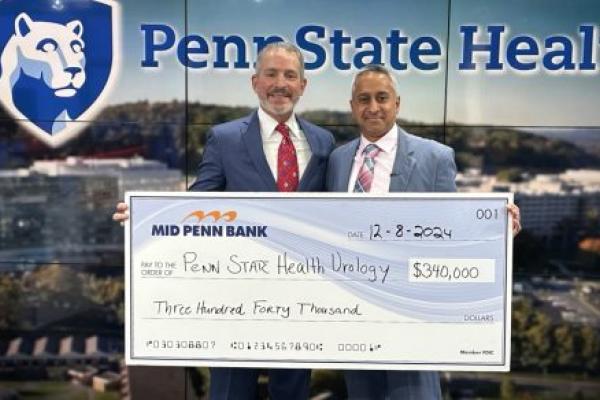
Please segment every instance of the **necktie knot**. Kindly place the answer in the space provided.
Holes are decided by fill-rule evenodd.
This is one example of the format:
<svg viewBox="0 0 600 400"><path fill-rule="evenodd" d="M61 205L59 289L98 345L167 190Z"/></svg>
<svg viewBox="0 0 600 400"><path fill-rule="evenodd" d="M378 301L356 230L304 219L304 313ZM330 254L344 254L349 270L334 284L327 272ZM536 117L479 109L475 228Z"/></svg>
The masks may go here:
<svg viewBox="0 0 600 400"><path fill-rule="evenodd" d="M283 137L285 139L290 140L290 131L288 126L284 123L280 123L276 126L275 130L280 133Z"/></svg>
<svg viewBox="0 0 600 400"><path fill-rule="evenodd" d="M376 144L371 144L366 145L363 150L363 154L365 158L375 159L381 150Z"/></svg>

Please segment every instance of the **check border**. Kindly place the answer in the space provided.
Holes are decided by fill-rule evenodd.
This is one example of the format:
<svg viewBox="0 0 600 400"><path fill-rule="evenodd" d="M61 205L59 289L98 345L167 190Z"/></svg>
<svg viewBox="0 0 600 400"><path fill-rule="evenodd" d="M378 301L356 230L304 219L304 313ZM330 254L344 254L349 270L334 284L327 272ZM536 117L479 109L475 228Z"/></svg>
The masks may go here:
<svg viewBox="0 0 600 400"><path fill-rule="evenodd" d="M130 365L183 366L286 368L372 369L428 370L469 371L510 371L510 346L512 288L512 263L513 252L512 233L512 220L509 213L509 218L505 220L506 244L506 267L504 273L504 303L501 362L462 362L458 363L446 362L437 363L412 361L338 361L330 359L262 359L240 357L204 358L200 357L134 356L134 310L132 306L134 301L133 276L131 242L133 223L129 218L125 223L125 264L126 269L125 280L125 325L126 363ZM312 199L316 198L334 200L342 199L347 200L374 199L391 201L397 198L450 200L463 199L490 199L503 200L508 204L514 201L513 193L391 193L383 195L377 195L366 193L292 193L218 192L135 192L126 192L125 199L132 216L135 200L142 198L162 198L217 199L221 198L232 199Z"/></svg>

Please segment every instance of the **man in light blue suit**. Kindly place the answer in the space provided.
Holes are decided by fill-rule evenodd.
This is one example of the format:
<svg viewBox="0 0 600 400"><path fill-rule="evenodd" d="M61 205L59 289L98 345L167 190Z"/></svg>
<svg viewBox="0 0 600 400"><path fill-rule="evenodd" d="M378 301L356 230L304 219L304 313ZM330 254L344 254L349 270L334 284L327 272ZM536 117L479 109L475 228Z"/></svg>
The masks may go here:
<svg viewBox="0 0 600 400"><path fill-rule="evenodd" d="M378 65L369 65L356 75L352 84L352 98L350 102L354 118L360 129L360 137L336 149L330 156L327 178L327 191L345 192L353 191L357 173L361 166L355 162L361 157L360 151L371 143L384 143L378 157L378 166L383 169L381 176L388 185L380 185L378 181L378 169L375 170L374 189L370 192L449 192L456 191L455 179L456 169L453 150L449 147L434 141L411 135L396 125L396 117L400 107L400 98L396 93L396 81L386 68Z"/></svg>
<svg viewBox="0 0 600 400"><path fill-rule="evenodd" d="M456 190L455 181L456 168L452 149L439 143L411 135L396 125L396 117L400 107L400 99L396 92L395 78L382 66L373 65L366 67L355 76L352 87L351 109L361 133L360 137L336 149L330 156L327 174L327 191L384 193L391 192L450 192ZM358 371L348 370L345 375L349 399L380 400L389 399L418 400L441 399L439 373L426 371Z"/></svg>
<svg viewBox="0 0 600 400"><path fill-rule="evenodd" d="M368 192L381 194L391 192L456 192L455 178L456 170L453 150L443 144L409 134L395 124L400 107L400 99L396 91L397 84L393 75L382 66L372 65L366 67L355 76L352 85L351 110L360 130L360 137L334 150L330 156L327 172L327 190L335 192ZM344 374L350 400L419 400L442 399L438 372L429 371L361 371L347 370ZM518 206L511 204L507 207L513 218L513 236L521 230ZM406 340L400 336L397 340Z"/></svg>

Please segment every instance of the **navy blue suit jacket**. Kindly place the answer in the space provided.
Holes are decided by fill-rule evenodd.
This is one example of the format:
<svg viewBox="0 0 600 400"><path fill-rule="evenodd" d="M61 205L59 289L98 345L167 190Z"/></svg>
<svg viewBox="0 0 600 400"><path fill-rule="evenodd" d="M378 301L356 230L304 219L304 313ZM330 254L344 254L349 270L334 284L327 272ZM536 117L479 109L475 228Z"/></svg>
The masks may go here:
<svg viewBox="0 0 600 400"><path fill-rule="evenodd" d="M208 138L197 174L197 179L189 188L193 191L230 191L273 192L278 191L275 178L265 158L257 111L246 117L215 126L208 133ZM298 191L324 191L327 161L334 145L334 140L331 133L298 117L298 123L306 138L312 154L306 168L299 181ZM218 400L245 399L253 399L255 395L258 375L258 369L211 368L211 377L210 398ZM310 370L289 370L269 370L269 391L271 399L280 400L302 400L308 397Z"/></svg>
<svg viewBox="0 0 600 400"><path fill-rule="evenodd" d="M258 115L256 111L248 116L240 119L214 126L208 133L209 136L205 147L202 160L199 166L196 180L189 188L193 191L234 191L273 192L277 191L276 181L266 160L263 148ZM296 118L307 140L312 154L305 170L300 179L298 191L325 191L325 177L328 157L333 149L334 141L332 134L328 131L300 118Z"/></svg>

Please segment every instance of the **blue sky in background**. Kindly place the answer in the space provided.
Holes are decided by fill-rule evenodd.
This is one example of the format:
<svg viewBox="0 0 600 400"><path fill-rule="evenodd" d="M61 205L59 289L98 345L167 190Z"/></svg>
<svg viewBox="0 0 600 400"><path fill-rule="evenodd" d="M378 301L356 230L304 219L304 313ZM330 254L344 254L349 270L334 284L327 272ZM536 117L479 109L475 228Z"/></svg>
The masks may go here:
<svg viewBox="0 0 600 400"><path fill-rule="evenodd" d="M600 95L600 77L598 73L552 74L542 70L534 74L521 74L510 71L498 74L485 71L468 74L457 70L462 46L458 27L462 24L502 24L508 27L508 38L518 34L532 35L542 41L551 34L566 34L579 44L578 26L584 23L597 24L600 19L600 0L505 0L501 1L452 0L448 93L448 121L481 125L541 126L575 126L600 125L600 114L596 110ZM442 46L439 69L429 74L410 67L408 71L397 73L402 104L400 116L409 120L428 123L442 123L444 114L445 64L448 3L443 0L427 1L407 0L343 1L309 0L300 2L288 0L188 0L188 32L198 34L208 39L215 34L244 36L251 45L251 36L277 34L293 40L297 28L309 24L321 25L331 29L343 29L355 39L360 36L378 36L383 42L391 29L398 29L411 38L427 35L435 36ZM185 98L185 69L178 61L174 50L159 56L161 69L141 68L143 38L140 23L166 23L174 27L180 40L184 33L185 3L179 1L122 1L123 18L124 58L121 78L111 97L112 104L144 99L159 101ZM257 102L250 85L251 70L215 70L210 68L199 70L189 69L189 100L208 103L255 106ZM298 110L323 109L347 111L352 71L341 71L330 68L307 72L309 84ZM254 58L254 47L249 45L249 56ZM389 56L384 43L384 61ZM599 39L596 35L596 52Z"/></svg>
<svg viewBox="0 0 600 400"><path fill-rule="evenodd" d="M400 29L405 35L412 36L433 35L443 44L446 40L447 2L440 0L423 2L415 0L405 1L391 0L368 2L355 0L337 1L310 0L299 2L284 0L242 1L237 0L190 1L190 31L206 33L213 32L235 32L246 37L275 33L293 40L297 29L303 25L314 24L328 27L330 35L334 29L342 29L355 39L360 36L377 36L384 42L391 29ZM411 71L398 74L399 90L402 100L401 116L413 120L439 123L443 122L445 58L441 58L440 69L428 74ZM250 71L232 71L226 74L210 72L198 74L190 70L190 100L213 101L221 103L256 104L255 95L249 89ZM350 87L353 71L341 71L330 67L320 71L307 71L309 84L299 105L300 110L312 109L349 110ZM332 51L328 51L330 59Z"/></svg>
<svg viewBox="0 0 600 400"><path fill-rule="evenodd" d="M315 24L334 29L342 29L354 37L374 35L384 41L390 29L399 29L408 36L434 35L444 47L446 45L447 3L442 0L429 1L424 6L416 0L404 1L391 0L372 2L349 0L343 2L315 0L299 2L284 0L200 0L188 2L189 33L198 34L207 39L216 34L229 35L235 34L245 37L250 45L252 36L276 34L294 40L296 30L303 25ZM126 51L120 88L113 93L112 102L117 103L139 99L161 100L182 99L185 69L179 64L174 51L158 58L162 65L160 70L143 69L138 66L142 57L143 37L139 27L142 22L165 22L173 25L181 37L184 31L183 21L178 19L183 13L184 7L180 2L168 3L153 0L141 3L128 2L123 5ZM403 98L402 117L432 123L443 122L445 59L442 55L439 69L432 73L409 71L399 74L400 92ZM257 102L250 85L251 70L239 70L189 69L189 100L209 103L256 106ZM340 71L329 68L307 72L309 84L298 110L323 109L349 111L350 85L353 71ZM254 57L254 47L249 45L249 56Z"/></svg>
<svg viewBox="0 0 600 400"><path fill-rule="evenodd" d="M180 35L184 35L185 29L185 0L171 0L167 2L162 0L126 0L121 2L122 20L122 70L118 85L113 91L110 101L114 104L140 100L161 101L169 101L174 99L182 101L185 99L185 68L178 61L174 51L160 58L161 69L149 69L140 67L143 56L144 37L140 28L141 23L159 23L171 25Z"/></svg>
<svg viewBox="0 0 600 400"><path fill-rule="evenodd" d="M473 24L484 26L495 24L509 26L508 39L517 35L527 35L537 37L542 45L546 37L559 34L569 36L580 49L579 26L585 24L596 25L595 50L598 55L600 25L600 0L504 0L500 1L454 0L451 19L448 95L448 120L477 125L542 126L581 126L600 125L600 114L597 109L600 102L600 66L593 73L557 74L549 73L543 69L533 74L526 74L509 71L500 74L484 73L466 74L456 68L460 61L461 36L458 25ZM480 39L487 41L487 34ZM574 62L581 56L577 53Z"/></svg>

